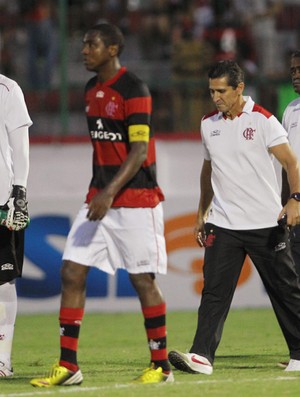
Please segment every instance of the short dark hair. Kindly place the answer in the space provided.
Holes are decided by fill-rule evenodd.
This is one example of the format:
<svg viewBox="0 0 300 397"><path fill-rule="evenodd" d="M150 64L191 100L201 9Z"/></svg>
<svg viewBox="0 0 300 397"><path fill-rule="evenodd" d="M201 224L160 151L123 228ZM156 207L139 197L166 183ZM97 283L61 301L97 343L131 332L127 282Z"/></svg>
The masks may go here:
<svg viewBox="0 0 300 397"><path fill-rule="evenodd" d="M292 52L291 57L291 59L296 58L300 58L300 50L295 50L297 51Z"/></svg>
<svg viewBox="0 0 300 397"><path fill-rule="evenodd" d="M242 82L244 82L244 72L236 62L231 60L222 60L224 61L220 61L211 67L208 73L208 77L212 79L224 77L227 77L228 83L228 85L234 87L232 88L237 88L238 84Z"/></svg>
<svg viewBox="0 0 300 397"><path fill-rule="evenodd" d="M97 31L103 42L106 47L108 47L111 45L118 45L119 51L118 50L118 55L120 55L124 47L124 38L123 34L120 29L116 26L112 24L106 23L101 23L95 25L89 29L87 30L92 31Z"/></svg>

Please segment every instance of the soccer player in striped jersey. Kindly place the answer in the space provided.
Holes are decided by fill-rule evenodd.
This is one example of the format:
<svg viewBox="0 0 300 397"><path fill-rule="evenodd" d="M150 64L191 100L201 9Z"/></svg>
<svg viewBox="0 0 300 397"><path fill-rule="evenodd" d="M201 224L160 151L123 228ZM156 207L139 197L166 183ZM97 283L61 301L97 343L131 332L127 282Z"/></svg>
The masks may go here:
<svg viewBox="0 0 300 397"><path fill-rule="evenodd" d="M165 301L156 281L155 274L165 274L167 265L162 208L163 194L157 183L154 135L151 124L152 103L149 90L146 84L120 64L119 57L124 45L124 39L120 30L114 25L104 23L92 27L84 36L82 53L86 69L97 74L88 81L85 89L86 115L93 151L93 173L86 199L73 224L66 242L61 273L62 283L61 307L59 316L61 333L61 354L58 364L53 367L48 377L32 380L31 385L38 387L79 384L84 380L77 361L77 352L79 332L84 312L86 280L90 267L94 267L113 275L118 268L126 269L140 302L150 351L150 366L133 381L140 383L172 382L174 378L168 362L166 340L166 306ZM101 356L101 345L98 352Z"/></svg>

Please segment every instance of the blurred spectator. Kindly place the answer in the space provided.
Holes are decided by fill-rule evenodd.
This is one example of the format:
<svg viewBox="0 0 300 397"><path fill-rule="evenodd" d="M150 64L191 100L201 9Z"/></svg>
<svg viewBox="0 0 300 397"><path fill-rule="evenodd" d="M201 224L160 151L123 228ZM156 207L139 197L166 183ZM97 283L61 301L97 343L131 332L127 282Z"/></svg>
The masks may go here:
<svg viewBox="0 0 300 397"><path fill-rule="evenodd" d="M180 131L195 132L199 131L200 121L203 115L211 109L208 99L208 91L207 84L203 84L203 78L206 77L206 72L211 65L214 59L214 52L209 43L202 38L196 38L194 34L195 30L193 8L191 8L181 14L177 20L177 24L173 27L172 38L173 43L171 56L172 78L173 87L172 88L173 108L174 130Z"/></svg>
<svg viewBox="0 0 300 397"><path fill-rule="evenodd" d="M37 90L49 90L51 86L54 69L55 65L57 48L56 42L57 42L54 20L56 8L56 2L52 0L20 0L19 5L21 13L24 17L28 35L28 76L30 87Z"/></svg>
<svg viewBox="0 0 300 397"><path fill-rule="evenodd" d="M283 10L278 14L277 21L277 31L281 38L281 46L283 49L283 60L286 60L283 63L283 70L288 70L290 63L290 54L295 51L300 47L300 28L299 30L300 22L300 0L285 0Z"/></svg>
<svg viewBox="0 0 300 397"><path fill-rule="evenodd" d="M141 15L140 28L138 33L142 58L145 60L160 60L168 58L170 54L170 19L166 5L164 2L155 1L150 8L145 9Z"/></svg>
<svg viewBox="0 0 300 397"><path fill-rule="evenodd" d="M17 20L16 16L18 12L18 7L15 1L13 0L9 2L5 0L0 0L0 47L1 51L0 55L1 73L5 74L11 78L15 78L16 76L15 58L16 44L16 36Z"/></svg>
<svg viewBox="0 0 300 397"><path fill-rule="evenodd" d="M193 7L194 32L194 37L197 38L202 39L205 29L213 25L215 20L214 11L209 0L197 0L192 3Z"/></svg>
<svg viewBox="0 0 300 397"><path fill-rule="evenodd" d="M249 28L251 32L254 41L255 49L257 56L257 62L260 74L267 76L272 76L277 75L283 71L282 58L283 60L276 24L278 15L283 10L283 0L232 0L233 7L236 14L236 19L240 20L243 28Z"/></svg>
<svg viewBox="0 0 300 397"><path fill-rule="evenodd" d="M215 62L227 59L233 60L239 63L248 75L253 75L257 72L256 55L254 44L249 28L240 23L238 18L235 18L234 9L232 6L231 0L225 0L221 2L218 0L212 0L211 2L215 17L214 24L207 28L204 32L204 38L215 48Z"/></svg>

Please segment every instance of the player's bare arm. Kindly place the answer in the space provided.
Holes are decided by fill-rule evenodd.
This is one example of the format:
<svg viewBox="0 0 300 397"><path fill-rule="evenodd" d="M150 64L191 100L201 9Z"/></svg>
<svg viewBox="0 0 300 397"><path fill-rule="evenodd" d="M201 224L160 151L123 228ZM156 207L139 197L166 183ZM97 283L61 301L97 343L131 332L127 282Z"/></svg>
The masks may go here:
<svg viewBox="0 0 300 397"><path fill-rule="evenodd" d="M118 192L133 178L140 168L142 164L146 159L147 155L148 143L144 141L131 142L131 148L127 158L123 163L118 172L109 184L100 192L95 195L92 199L89 205L89 210L87 216L88 219L93 221L101 219L105 216L108 210L110 209L114 199Z"/></svg>
<svg viewBox="0 0 300 397"><path fill-rule="evenodd" d="M205 221L213 196L213 191L211 183L211 174L212 170L211 165L211 161L204 160L201 172L200 181L200 186L201 192L198 210L195 228L194 232L197 243L202 247L205 245L205 237L206 239L204 228Z"/></svg>
<svg viewBox="0 0 300 397"><path fill-rule="evenodd" d="M287 178L287 174L285 170L282 167L282 192L281 196L282 200L282 205L284 206L287 202L291 193L290 190Z"/></svg>
<svg viewBox="0 0 300 397"><path fill-rule="evenodd" d="M289 144L281 144L270 148L270 152L274 155L281 164L287 175L287 179L289 184L290 192L292 193L296 192L300 192L300 164L297 159L296 155ZM293 199L287 201L279 215L278 220L286 213L287 215L287 224L293 226L300 223L300 202Z"/></svg>

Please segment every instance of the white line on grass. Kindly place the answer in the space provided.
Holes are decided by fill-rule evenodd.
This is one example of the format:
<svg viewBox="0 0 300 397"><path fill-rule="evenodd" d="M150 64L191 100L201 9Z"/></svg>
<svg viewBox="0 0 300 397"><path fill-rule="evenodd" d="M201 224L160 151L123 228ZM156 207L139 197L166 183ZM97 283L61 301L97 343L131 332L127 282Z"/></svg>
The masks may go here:
<svg viewBox="0 0 300 397"><path fill-rule="evenodd" d="M117 389L142 386L137 384L127 383L129 384L119 384L96 387L88 387L78 386L74 387L70 386L64 387L54 387L50 390L46 388L38 389L42 391L36 391L37 389L33 392L22 392L18 393L0 394L0 397L27 397L29 396L66 394L70 393L85 392ZM222 380L200 380L184 382L182 381L177 381L169 384L173 386L185 384L205 384L209 383L213 384L224 383L229 383L233 382L238 383L256 382L261 381L265 382L276 381L290 381L295 380L299 381L299 377L293 376L279 376L271 378L272 377L264 378L253 378L238 380L236 378L232 379ZM155 386L163 385L166 383L160 383Z"/></svg>

